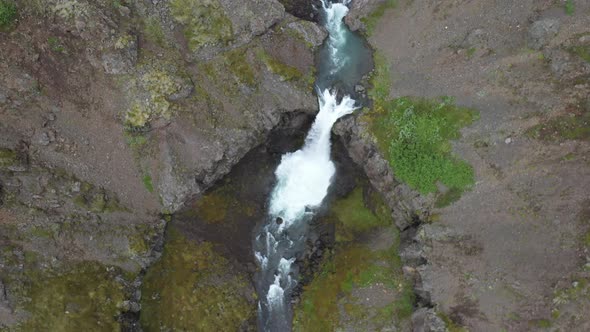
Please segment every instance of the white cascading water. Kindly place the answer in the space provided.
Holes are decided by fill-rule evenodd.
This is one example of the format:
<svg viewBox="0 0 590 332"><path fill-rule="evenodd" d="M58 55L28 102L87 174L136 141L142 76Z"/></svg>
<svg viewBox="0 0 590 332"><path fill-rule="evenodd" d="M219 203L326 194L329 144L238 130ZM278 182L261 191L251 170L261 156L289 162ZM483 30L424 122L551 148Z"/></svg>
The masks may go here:
<svg viewBox="0 0 590 332"><path fill-rule="evenodd" d="M270 214L276 217L281 217L285 222L280 225L280 229L287 227L294 221L301 219L306 209L319 206L326 195L335 169L330 157L330 139L331 129L336 120L345 115L352 113L355 109L355 101L346 95L338 104L336 94L326 90L318 97L320 110L306 138L303 148L295 152L284 155L280 164L275 172L277 183L271 197Z"/></svg>
<svg viewBox="0 0 590 332"><path fill-rule="evenodd" d="M313 214L313 210L321 205L328 192L336 168L330 158L331 147L330 138L332 126L341 117L351 113L357 108L354 100L345 95L339 103L336 91L318 91L319 111L301 149L294 152L285 154L275 172L276 184L271 194L268 221L258 233L254 241L255 255L260 267L260 271L257 277L257 286L260 300L259 305L259 330L264 331L289 331L291 327L290 293L297 282L294 278L297 272L294 264L297 254L301 253L305 245L307 223ZM346 55L340 54L346 42L346 28L342 20L348 11L345 3L332 3L322 0L325 17L325 26L329 33L328 45L331 57L330 71L338 72L348 61Z"/></svg>

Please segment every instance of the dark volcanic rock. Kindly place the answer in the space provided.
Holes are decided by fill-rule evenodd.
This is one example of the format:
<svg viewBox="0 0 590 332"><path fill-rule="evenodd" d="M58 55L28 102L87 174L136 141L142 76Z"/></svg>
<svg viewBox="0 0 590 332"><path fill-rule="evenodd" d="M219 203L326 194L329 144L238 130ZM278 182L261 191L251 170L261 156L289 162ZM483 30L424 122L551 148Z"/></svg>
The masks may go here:
<svg viewBox="0 0 590 332"><path fill-rule="evenodd" d="M315 8L321 8L321 2L318 0L279 0L280 4L281 2L285 8L286 12L297 17L305 20L316 21L319 19L318 12Z"/></svg>

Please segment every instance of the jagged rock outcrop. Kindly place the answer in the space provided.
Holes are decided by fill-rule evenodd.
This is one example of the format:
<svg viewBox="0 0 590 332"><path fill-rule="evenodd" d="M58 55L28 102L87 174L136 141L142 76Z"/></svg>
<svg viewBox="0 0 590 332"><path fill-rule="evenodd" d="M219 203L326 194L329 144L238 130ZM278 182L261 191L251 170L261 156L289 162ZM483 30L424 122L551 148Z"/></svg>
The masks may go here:
<svg viewBox="0 0 590 332"><path fill-rule="evenodd" d="M106 319L101 324L112 324L113 328L130 324L139 309L138 272L153 263L162 249L162 237L166 221L188 198L200 194L228 172L246 153L261 142L292 111L315 112L317 104L310 85L314 77L313 51L325 37L325 32L313 23L305 22L288 15L278 1L174 1L126 2L71 0L51 0L38 7L34 1L18 3L19 19L9 31L0 33L0 209L0 281L0 328L26 324L33 329L45 316L34 304L44 302L49 293L30 286L37 284L54 291L80 274L80 281L93 274L104 275L104 284L90 280L70 292L73 300L66 306L79 306L72 321L81 322L90 308ZM85 300L87 287L112 288L113 307L89 307ZM58 330L66 328L51 319L47 317L47 327Z"/></svg>

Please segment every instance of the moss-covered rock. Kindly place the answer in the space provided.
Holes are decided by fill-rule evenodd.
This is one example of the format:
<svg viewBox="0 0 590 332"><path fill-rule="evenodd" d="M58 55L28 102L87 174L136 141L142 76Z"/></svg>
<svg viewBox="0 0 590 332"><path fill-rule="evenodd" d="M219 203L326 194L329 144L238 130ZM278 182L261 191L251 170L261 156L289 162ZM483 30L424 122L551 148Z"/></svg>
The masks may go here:
<svg viewBox="0 0 590 332"><path fill-rule="evenodd" d="M120 204L118 200L114 195L110 195L102 188L96 187L84 181L80 186L80 193L74 197L73 201L78 207L97 213L120 211L126 210Z"/></svg>
<svg viewBox="0 0 590 332"><path fill-rule="evenodd" d="M0 168L5 167L11 166L17 163L18 161L16 152L10 149L4 148L0 148Z"/></svg>
<svg viewBox="0 0 590 332"><path fill-rule="evenodd" d="M177 230L173 228L169 231L166 245L161 259L149 269L145 277L142 292L142 310L140 318L142 326L145 331L179 330L192 331L236 331L255 315L255 306L250 295L252 291L245 278L232 269L232 265L216 251L212 243L205 242L197 243L186 238Z"/></svg>
<svg viewBox="0 0 590 332"><path fill-rule="evenodd" d="M173 75L165 70L155 69L146 72L140 79L138 83L140 89L146 92L148 96L147 100L135 101L124 117L127 125L133 128L141 128L147 126L150 121L157 118L162 118L169 121L174 111L174 106L171 100L186 87L181 83L182 79Z"/></svg>
<svg viewBox="0 0 590 332"><path fill-rule="evenodd" d="M232 23L226 16L217 0L173 0L170 4L172 14L176 21L184 25L184 34L187 39L189 47L193 52L206 45L224 44L230 41L233 35Z"/></svg>
<svg viewBox="0 0 590 332"><path fill-rule="evenodd" d="M258 56L262 59L268 70L280 76L285 80L288 81L300 79L303 77L303 73L297 68L286 64L271 56L267 53L261 50L258 52Z"/></svg>
<svg viewBox="0 0 590 332"><path fill-rule="evenodd" d="M229 69L236 77L240 83L246 84L252 86L256 85L255 75L254 71L248 61L247 56L247 49L235 49L224 54L224 63Z"/></svg>

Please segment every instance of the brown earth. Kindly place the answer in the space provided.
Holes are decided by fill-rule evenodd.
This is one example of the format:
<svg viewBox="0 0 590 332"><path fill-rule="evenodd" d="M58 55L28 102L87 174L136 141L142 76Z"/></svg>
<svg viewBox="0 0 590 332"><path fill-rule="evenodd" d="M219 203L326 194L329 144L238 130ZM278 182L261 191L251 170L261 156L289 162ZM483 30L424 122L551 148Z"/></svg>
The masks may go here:
<svg viewBox="0 0 590 332"><path fill-rule="evenodd" d="M541 330L583 331L589 330L587 290L575 285L588 278L589 249L581 240L588 230L587 212L590 195L590 143L583 139L568 139L558 135L554 141L530 138L526 130L548 119L568 112L568 108L584 109L588 107L590 88L588 77L590 64L567 50L576 44L585 43L584 34L590 33L590 3L576 0L573 15L566 15L563 2L545 1L439 1L418 0L399 2L396 8L385 11L369 41L391 64L392 96L454 96L459 105L474 107L480 111L481 119L463 132L463 137L454 146L454 151L474 165L477 185L452 206L431 211L432 224L425 225L417 235L418 241L424 244L428 264L420 268L423 286L431 293L432 305L458 325L474 331L518 331ZM533 22L554 18L560 26L555 34L547 33L540 41L531 36ZM556 297L566 289L578 291L584 300L564 311Z"/></svg>

